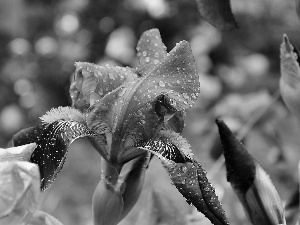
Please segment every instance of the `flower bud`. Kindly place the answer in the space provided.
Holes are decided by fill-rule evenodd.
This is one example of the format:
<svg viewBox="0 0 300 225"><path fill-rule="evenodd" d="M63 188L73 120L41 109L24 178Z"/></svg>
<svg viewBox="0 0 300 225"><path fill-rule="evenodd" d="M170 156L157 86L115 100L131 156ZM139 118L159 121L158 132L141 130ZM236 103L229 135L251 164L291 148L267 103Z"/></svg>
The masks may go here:
<svg viewBox="0 0 300 225"><path fill-rule="evenodd" d="M121 186L119 182L119 170L113 165L106 161L102 158L101 164L102 170L101 179L99 183L94 192L92 206L93 204L93 211L94 225L114 225L118 223L120 217L124 207L124 202L123 202Z"/></svg>
<svg viewBox="0 0 300 225"><path fill-rule="evenodd" d="M286 224L284 215L284 211L281 200L271 180L267 174L246 149L236 138L224 122L220 120L215 120L218 126L223 148L227 173L227 179L231 184L239 199L249 220L256 225L273 225Z"/></svg>

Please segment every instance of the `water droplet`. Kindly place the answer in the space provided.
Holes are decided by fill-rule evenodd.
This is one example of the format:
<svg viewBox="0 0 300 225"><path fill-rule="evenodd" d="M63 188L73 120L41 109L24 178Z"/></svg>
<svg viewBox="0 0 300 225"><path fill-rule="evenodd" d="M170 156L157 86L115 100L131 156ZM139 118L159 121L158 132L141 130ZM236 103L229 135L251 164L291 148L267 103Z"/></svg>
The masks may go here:
<svg viewBox="0 0 300 225"><path fill-rule="evenodd" d="M180 80L177 80L176 83L179 84L181 83Z"/></svg>
<svg viewBox="0 0 300 225"><path fill-rule="evenodd" d="M159 81L158 85L161 87L165 87L165 83L163 81Z"/></svg>
<svg viewBox="0 0 300 225"><path fill-rule="evenodd" d="M181 182L181 184L185 184L186 182L186 180L184 178Z"/></svg>
<svg viewBox="0 0 300 225"><path fill-rule="evenodd" d="M159 60L155 59L154 62L154 63L156 66L159 62Z"/></svg>
<svg viewBox="0 0 300 225"><path fill-rule="evenodd" d="M188 171L187 167L183 166L185 167L181 167L183 168L181 169L183 173L186 173Z"/></svg>
<svg viewBox="0 0 300 225"><path fill-rule="evenodd" d="M118 96L122 96L126 91L126 88L124 88L118 92Z"/></svg>
<svg viewBox="0 0 300 225"><path fill-rule="evenodd" d="M145 60L145 62L148 62L146 63L150 62L150 57L146 57Z"/></svg>
<svg viewBox="0 0 300 225"><path fill-rule="evenodd" d="M143 51L142 54L145 58L147 56L147 52L145 51Z"/></svg>
<svg viewBox="0 0 300 225"><path fill-rule="evenodd" d="M206 192L210 191L210 188L209 187L205 187L204 190L204 191L208 191Z"/></svg>

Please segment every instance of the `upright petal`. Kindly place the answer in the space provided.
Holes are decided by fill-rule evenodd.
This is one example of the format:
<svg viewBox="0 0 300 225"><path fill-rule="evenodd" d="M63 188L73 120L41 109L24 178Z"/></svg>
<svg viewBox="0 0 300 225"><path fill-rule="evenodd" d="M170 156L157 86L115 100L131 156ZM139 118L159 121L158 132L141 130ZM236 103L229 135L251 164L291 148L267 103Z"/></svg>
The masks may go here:
<svg viewBox="0 0 300 225"><path fill-rule="evenodd" d="M85 62L75 62L76 69L75 74L75 79L70 88L70 93L72 100L72 105L82 111L86 110L88 106L93 104L95 101L99 100L108 93L112 91L121 85L126 82L131 81L137 78L136 74L132 72L132 69L123 67L104 65L106 66L102 66Z"/></svg>
<svg viewBox="0 0 300 225"><path fill-rule="evenodd" d="M169 105L173 107L175 111L180 111L185 109L191 107L197 98L200 86L198 77L195 66L195 62L189 44L184 41L178 44L161 63L156 66L149 74L139 79L125 84L113 92L105 96L97 105L93 111L88 115L87 120L90 127L97 122L96 117L102 120L104 118L112 118L109 122L113 136L113 144L118 150L121 156L122 152L121 139L124 145L126 141L125 137L132 134L136 142L142 139L148 139L154 135L157 130L157 124L160 119L155 110L156 101L162 94L168 99Z"/></svg>
<svg viewBox="0 0 300 225"><path fill-rule="evenodd" d="M166 47L162 41L159 30L157 29L152 29L143 33L137 45L137 56L139 60L139 66L137 67L137 71L142 75L146 74L150 71L161 61L167 56Z"/></svg>

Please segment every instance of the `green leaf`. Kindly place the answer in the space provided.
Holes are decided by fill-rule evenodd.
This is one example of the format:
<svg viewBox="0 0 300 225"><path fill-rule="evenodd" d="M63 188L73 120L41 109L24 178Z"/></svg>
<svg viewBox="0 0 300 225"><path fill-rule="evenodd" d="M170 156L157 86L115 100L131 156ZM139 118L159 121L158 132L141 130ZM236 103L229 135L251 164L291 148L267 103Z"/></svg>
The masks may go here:
<svg viewBox="0 0 300 225"><path fill-rule="evenodd" d="M237 27L237 23L231 10L230 1L231 0L196 0L200 14L205 20L217 28L223 30L227 30L232 29Z"/></svg>
<svg viewBox="0 0 300 225"><path fill-rule="evenodd" d="M100 66L95 64L84 62L76 62L75 64L76 68L75 75L74 74L75 79L71 85L70 89L70 93L72 100L72 106L79 109L80 111L84 111L91 105L96 101L100 100L104 96L108 93L114 90L121 85L126 82L131 81L137 78L137 76L132 69L123 67L104 65L106 66Z"/></svg>
<svg viewBox="0 0 300 225"><path fill-rule="evenodd" d="M118 155L126 158L126 155L122 155L125 148L132 146L139 141L150 139L157 132L157 128L160 118L155 111L155 105L159 97L163 95L168 99L169 104L173 107L175 111L181 111L192 106L198 97L200 87L198 74L197 73L194 59L188 42L182 41L169 53L167 57L161 62L148 74L136 80L127 83L105 96L97 103L95 108L91 111L87 117L87 123L90 129L94 130L95 124L104 124L109 127L112 134L112 152L118 152ZM128 136L130 140L126 139Z"/></svg>
<svg viewBox="0 0 300 225"><path fill-rule="evenodd" d="M140 74L144 75L146 74L154 68L161 60L167 56L167 54L166 47L162 41L159 30L157 29L152 29L143 33L137 45L137 55L139 62L139 67L138 65L137 70Z"/></svg>

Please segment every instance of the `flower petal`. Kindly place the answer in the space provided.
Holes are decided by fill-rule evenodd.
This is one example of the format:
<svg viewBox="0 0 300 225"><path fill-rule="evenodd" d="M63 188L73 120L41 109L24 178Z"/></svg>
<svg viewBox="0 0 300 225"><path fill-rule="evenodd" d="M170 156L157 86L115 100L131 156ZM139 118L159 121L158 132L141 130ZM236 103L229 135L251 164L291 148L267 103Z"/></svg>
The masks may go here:
<svg viewBox="0 0 300 225"><path fill-rule="evenodd" d="M137 70L140 74L144 75L146 74L154 68L160 61L167 56L166 47L163 43L158 29L152 29L143 33L137 45L137 56L139 60L139 67L138 65Z"/></svg>
<svg viewBox="0 0 300 225"><path fill-rule="evenodd" d="M160 145L156 145L152 147L144 148L158 156L161 160L164 167L168 173L173 183L181 194L185 197L188 203L192 204L211 221L214 225L227 225L229 224L225 215L225 213L215 193L214 189L209 182L206 176L206 172L202 168L201 164L199 163L190 156L188 157L173 144L172 151L169 147L170 143L167 143L160 141Z"/></svg>
<svg viewBox="0 0 300 225"><path fill-rule="evenodd" d="M20 222L26 213L35 211L37 207L40 194L40 181L39 170L37 166L33 163L17 161L11 162L0 162L0 188L1 186L0 195L0 224L20 224Z"/></svg>
<svg viewBox="0 0 300 225"><path fill-rule="evenodd" d="M5 149L1 149L0 154L0 162L3 161L29 161L31 155L35 149L36 148L36 144L35 143L31 143L31 144L24 145L16 147L13 147Z"/></svg>
<svg viewBox="0 0 300 225"><path fill-rule="evenodd" d="M123 67L104 65L106 66L102 66L85 62L75 62L76 69L75 74L75 81L71 85L70 92L72 100L72 106L82 111L86 110L87 107L91 105L96 101L99 100L108 93L112 91L121 85L126 82L131 81L137 78L136 74L132 72L132 69Z"/></svg>
<svg viewBox="0 0 300 225"><path fill-rule="evenodd" d="M118 149L119 155L122 155L122 150L126 141L125 137L129 135L133 135L136 143L142 139L150 139L157 131L157 126L160 119L156 112L155 107L158 98L163 95L168 99L169 105L173 107L175 111L180 111L192 106L198 96L200 87L199 80L195 67L195 62L189 44L184 41L177 45L161 63L147 75L134 81L125 84L103 98L90 113L87 118L87 122L90 129L98 120L108 120L107 124L110 126L114 138L112 142L116 149Z"/></svg>
<svg viewBox="0 0 300 225"><path fill-rule="evenodd" d="M59 120L54 122L47 124L38 125L35 127L25 129L18 133L14 135L13 140L13 145L16 146L26 144L29 142L34 142L38 145L35 150L31 156L30 161L38 165L40 170L41 180L41 189L44 190L49 187L56 177L62 168L64 162L66 157L68 147L74 140L80 137L87 136L93 136L94 134L84 125L74 121Z"/></svg>

